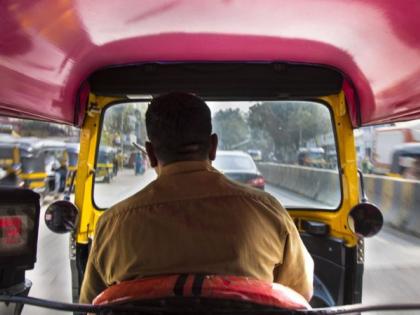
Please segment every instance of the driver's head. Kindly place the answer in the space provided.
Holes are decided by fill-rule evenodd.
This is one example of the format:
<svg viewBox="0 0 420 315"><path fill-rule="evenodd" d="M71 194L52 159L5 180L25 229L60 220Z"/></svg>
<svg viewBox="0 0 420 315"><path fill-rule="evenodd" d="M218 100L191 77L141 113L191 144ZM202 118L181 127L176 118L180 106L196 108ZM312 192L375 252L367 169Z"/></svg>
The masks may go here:
<svg viewBox="0 0 420 315"><path fill-rule="evenodd" d="M152 166L164 165L180 161L186 161L214 159L217 145L217 135L212 135L211 114L210 109L202 99L192 94L177 92L173 92L155 97L151 102L146 113L146 126L147 132L150 142L146 142L146 147Z"/></svg>

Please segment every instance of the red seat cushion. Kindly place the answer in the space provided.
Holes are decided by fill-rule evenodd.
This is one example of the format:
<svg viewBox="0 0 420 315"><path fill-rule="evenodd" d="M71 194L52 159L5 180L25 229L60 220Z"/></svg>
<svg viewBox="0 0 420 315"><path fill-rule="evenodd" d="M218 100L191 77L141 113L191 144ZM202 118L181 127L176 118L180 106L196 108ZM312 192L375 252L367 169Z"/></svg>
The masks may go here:
<svg viewBox="0 0 420 315"><path fill-rule="evenodd" d="M306 300L297 292L285 286L275 283L270 283L246 277L211 275L169 275L126 281L108 288L98 295L93 302L94 305L117 304L174 297L199 297L213 299L244 301L269 306L287 309L311 309Z"/></svg>

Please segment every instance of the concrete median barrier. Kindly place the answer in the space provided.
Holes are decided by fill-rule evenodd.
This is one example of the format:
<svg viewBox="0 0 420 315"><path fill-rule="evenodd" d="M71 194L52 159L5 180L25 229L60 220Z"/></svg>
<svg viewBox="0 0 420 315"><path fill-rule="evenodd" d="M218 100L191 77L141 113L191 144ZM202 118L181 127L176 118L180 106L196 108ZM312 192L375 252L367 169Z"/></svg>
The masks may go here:
<svg viewBox="0 0 420 315"><path fill-rule="evenodd" d="M266 182L275 186L301 195L307 198L334 206L338 205L340 200L340 185L338 172L333 170L317 169L317 168L286 164L268 163L259 163L258 168L265 178Z"/></svg>
<svg viewBox="0 0 420 315"><path fill-rule="evenodd" d="M384 176L370 175L364 175L366 191L369 201L379 206L383 213L385 222L386 223L402 231L420 236L420 181L409 180ZM338 193L340 185L337 171L331 170L319 169L295 165L272 163L259 163L258 168L265 178L267 183L286 190L297 193L301 196L332 205L338 205L340 197Z"/></svg>
<svg viewBox="0 0 420 315"><path fill-rule="evenodd" d="M402 231L420 236L420 182L418 181L381 176L371 175L364 175L365 179L366 193L370 201L378 205L383 213L385 222Z"/></svg>

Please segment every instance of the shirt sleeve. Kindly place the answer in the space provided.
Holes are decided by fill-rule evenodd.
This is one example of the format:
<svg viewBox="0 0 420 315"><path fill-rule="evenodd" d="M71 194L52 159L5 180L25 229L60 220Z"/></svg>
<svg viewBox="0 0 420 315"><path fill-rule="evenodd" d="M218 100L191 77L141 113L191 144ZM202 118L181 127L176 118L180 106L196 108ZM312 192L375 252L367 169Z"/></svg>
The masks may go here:
<svg viewBox="0 0 420 315"><path fill-rule="evenodd" d="M81 288L80 299L79 298L80 303L91 304L95 297L105 289L107 288L107 286L95 265L92 253L89 256L87 264L84 275L83 283Z"/></svg>
<svg viewBox="0 0 420 315"><path fill-rule="evenodd" d="M285 244L283 256L283 261L281 264L277 265L274 271L274 282L280 283L293 289L302 295L305 299L309 301L313 294L313 279L314 265L312 257L311 257L301 239L299 233L292 220L290 219L291 223L287 224L289 230Z"/></svg>

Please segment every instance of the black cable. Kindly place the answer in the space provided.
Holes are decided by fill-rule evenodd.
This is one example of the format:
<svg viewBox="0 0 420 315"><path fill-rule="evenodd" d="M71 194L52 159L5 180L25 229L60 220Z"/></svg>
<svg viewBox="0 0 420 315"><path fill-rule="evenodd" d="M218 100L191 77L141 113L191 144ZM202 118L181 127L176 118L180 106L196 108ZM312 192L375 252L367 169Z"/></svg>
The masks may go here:
<svg viewBox="0 0 420 315"><path fill-rule="evenodd" d="M75 304L51 301L42 299L29 297L11 296L0 295L0 302L13 303L19 303L51 309L62 311L92 313L100 313L106 311L135 311L139 314L158 314L176 312L182 311L184 313L207 313L206 309L202 308L194 309L195 308L185 309L174 307L162 306L158 307L140 306L108 305L99 305L97 306L85 304ZM306 310L284 310L272 308L267 310L257 309L224 309L215 311L214 313L227 314L268 314L273 315L286 313L300 315L336 315L353 313L358 312L387 311L391 311L398 310L402 311L415 310L420 310L420 303L391 304L369 305L364 305L358 304Z"/></svg>
<svg viewBox="0 0 420 315"><path fill-rule="evenodd" d="M59 302L36 298L31 297L11 296L0 295L0 302L11 303L19 303L51 309L62 311L74 312L91 313L98 313L109 310L120 311L133 311L142 312L145 314L151 314L162 313L162 308L158 308L139 306L138 307L119 305L100 305L78 304Z"/></svg>
<svg viewBox="0 0 420 315"><path fill-rule="evenodd" d="M390 304L368 305L364 305L360 304L340 306L325 308L321 308L309 310L303 310L298 314L313 315L334 315L354 313L361 312L384 311L391 311L398 310L402 311L415 310L420 310L420 303L406 303L402 304Z"/></svg>

